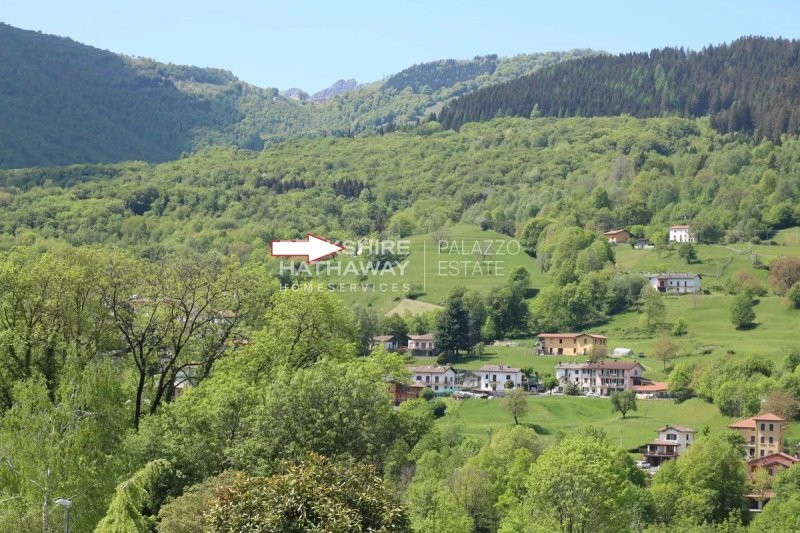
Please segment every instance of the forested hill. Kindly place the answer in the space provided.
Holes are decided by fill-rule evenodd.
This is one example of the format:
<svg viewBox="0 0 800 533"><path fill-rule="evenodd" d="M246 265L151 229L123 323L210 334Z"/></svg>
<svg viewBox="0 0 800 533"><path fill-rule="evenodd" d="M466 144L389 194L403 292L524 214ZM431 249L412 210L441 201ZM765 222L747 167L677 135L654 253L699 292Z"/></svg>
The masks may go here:
<svg viewBox="0 0 800 533"><path fill-rule="evenodd" d="M782 133L800 133L800 41L746 36L728 45L712 46L696 52L688 52L683 49L667 48L646 53L631 53L614 56L598 55L555 65L519 79L471 93L447 105L437 117L444 128L457 129L466 122L489 120L498 116L609 116L628 114L638 117L649 117L677 114L687 117L711 115L713 126L720 132L737 131L753 132L759 138L777 139Z"/></svg>
<svg viewBox="0 0 800 533"><path fill-rule="evenodd" d="M260 89L244 83L227 71L170 65L115 54L62 38L0 25L0 167L13 167L66 164L76 162L104 162L134 159L158 162L177 158L182 153L204 145L226 143L253 148L261 147L259 135L266 125L279 134L284 129L281 124L303 127L303 115L295 103L277 96L277 91Z"/></svg>
<svg viewBox="0 0 800 533"><path fill-rule="evenodd" d="M266 141L284 140L287 136L351 136L362 133L384 132L414 124L452 98L486 86L513 79L552 64L593 53L585 50L523 55L507 58L488 56L468 61L447 60L412 66L397 75L350 91L322 103L303 101L292 92L281 95L277 89L262 89L246 83L224 70L172 65L111 53L64 38L0 25L0 168L11 168L140 160L155 162L171 160L210 145L232 145L240 148L261 149Z"/></svg>

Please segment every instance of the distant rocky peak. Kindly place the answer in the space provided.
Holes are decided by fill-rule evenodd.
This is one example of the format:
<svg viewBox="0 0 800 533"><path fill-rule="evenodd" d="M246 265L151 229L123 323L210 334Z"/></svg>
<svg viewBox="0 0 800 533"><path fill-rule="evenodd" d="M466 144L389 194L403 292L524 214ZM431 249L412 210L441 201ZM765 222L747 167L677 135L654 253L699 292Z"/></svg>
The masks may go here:
<svg viewBox="0 0 800 533"><path fill-rule="evenodd" d="M329 87L312 95L310 99L314 102L322 102L330 100L336 96L356 89L359 85L355 79L347 79L349 80L340 79Z"/></svg>

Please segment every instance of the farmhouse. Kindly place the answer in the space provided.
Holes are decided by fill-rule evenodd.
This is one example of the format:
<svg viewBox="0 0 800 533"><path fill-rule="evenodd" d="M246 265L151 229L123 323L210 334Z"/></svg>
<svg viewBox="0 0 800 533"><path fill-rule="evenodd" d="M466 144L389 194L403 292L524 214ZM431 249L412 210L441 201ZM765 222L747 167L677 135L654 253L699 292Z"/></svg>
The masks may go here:
<svg viewBox="0 0 800 533"><path fill-rule="evenodd" d="M633 389L636 394L636 399L653 399L657 398L659 399L668 398L669 396L667 388L667 382L647 382L634 386Z"/></svg>
<svg viewBox="0 0 800 533"><path fill-rule="evenodd" d="M480 378L480 390L487 391L491 391L502 390L506 388L506 383L510 382L515 387L520 387L522 384L522 373L521 369L502 365L483 365L478 371Z"/></svg>
<svg viewBox="0 0 800 533"><path fill-rule="evenodd" d="M370 346L371 351L381 345L388 352L393 352L397 351L398 347L398 343L394 336L390 335L379 335L381 336L376 336L371 339Z"/></svg>
<svg viewBox="0 0 800 533"><path fill-rule="evenodd" d="M643 367L637 362L599 361L595 363L560 363L556 365L556 377L559 382L558 390L563 391L568 384L574 384L582 393L595 393L605 396L624 390L631 390L636 385L641 384Z"/></svg>
<svg viewBox="0 0 800 533"><path fill-rule="evenodd" d="M701 292L701 275L694 273L648 273L645 274L649 281L650 286L661 293L680 294Z"/></svg>
<svg viewBox="0 0 800 533"><path fill-rule="evenodd" d="M418 335L408 335L408 350L413 355L421 355L428 356L433 355L435 351L435 347L433 339L433 334L429 333Z"/></svg>
<svg viewBox="0 0 800 533"><path fill-rule="evenodd" d="M429 365L425 366L411 366L406 368L412 373L412 382L430 388L435 391L454 388L455 382L455 372L451 366L447 365L442 366L438 365Z"/></svg>
<svg viewBox="0 0 800 533"><path fill-rule="evenodd" d="M643 455L644 460L654 466L658 466L665 460L676 458L693 444L696 431L691 428L675 425L666 425L656 430L657 434L657 438L646 445L645 451Z"/></svg>
<svg viewBox="0 0 800 533"><path fill-rule="evenodd" d="M784 470L789 468L798 463L798 458L783 452L776 452L765 456L756 458L748 461L748 475L752 476L760 467L768 472L769 476L774 477Z"/></svg>
<svg viewBox="0 0 800 533"><path fill-rule="evenodd" d="M728 427L739 432L745 440L746 457L750 459L761 458L782 451L783 443L783 435L786 419L772 413L763 413L747 419L730 424Z"/></svg>
<svg viewBox="0 0 800 533"><path fill-rule="evenodd" d="M631 238L631 234L627 230L623 229L613 229L603 233L604 237L606 237L609 243L612 244L627 243Z"/></svg>
<svg viewBox="0 0 800 533"><path fill-rule="evenodd" d="M549 355L590 355L605 356L607 353L607 337L602 335L587 333L542 333L537 336L537 349L538 353Z"/></svg>
<svg viewBox="0 0 800 533"><path fill-rule="evenodd" d="M695 242L695 236L691 233L691 229L689 225L676 225L670 227L669 234L669 242Z"/></svg>

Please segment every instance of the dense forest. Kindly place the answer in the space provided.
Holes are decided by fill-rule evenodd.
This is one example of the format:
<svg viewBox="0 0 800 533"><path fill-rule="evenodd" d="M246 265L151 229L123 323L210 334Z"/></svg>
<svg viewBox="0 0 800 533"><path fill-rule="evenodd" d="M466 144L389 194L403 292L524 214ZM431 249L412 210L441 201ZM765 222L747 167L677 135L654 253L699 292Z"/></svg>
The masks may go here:
<svg viewBox="0 0 800 533"><path fill-rule="evenodd" d="M403 127L424 116L428 109L452 97L486 85L505 81L531 72L541 67L590 53L586 51L526 55L489 61L496 76L468 66L481 65L486 61L446 62L444 70L438 63L414 66L384 83L379 81L318 105L281 96L277 89L255 87L222 70L164 64L148 59L115 54L61 38L0 24L0 110L4 119L0 125L0 168L8 168L137 160L156 162L171 160L210 145L225 145L258 150L266 143L293 135L322 136L345 136L374 132L382 126ZM412 88L430 84L430 71L444 75L436 90L418 91ZM445 73L461 69L465 72L453 77Z"/></svg>
<svg viewBox="0 0 800 533"><path fill-rule="evenodd" d="M779 139L783 133L800 133L800 113L795 105L800 95L800 41L746 36L728 45L710 46L698 51L666 48L648 53L628 53L615 56L599 55L560 65L556 65L516 80L470 94L446 106L438 116L443 128L458 128L466 122L489 120L499 116L595 116L628 114L638 117L654 117L674 114L686 117L712 116L712 125L720 132L752 132L756 138Z"/></svg>
<svg viewBox="0 0 800 533"><path fill-rule="evenodd" d="M381 234L402 236L429 231L453 221L479 224L508 235L521 235L530 221L568 218L571 223L596 232L625 225L659 243L671 223L691 222L703 241L735 241L760 236L766 231L798 223L800 143L789 137L780 145L735 134L718 134L703 120L671 118L643 119L623 118L505 119L466 125L458 132L439 132L430 127L387 135L350 138L296 139L268 146L262 153L213 147L190 157L158 165L130 163L0 171L0 242L4 246L34 241L37 236L63 239L73 244L114 243L153 257L175 250L217 251L246 258L274 238L290 238L314 231L333 238L342 239Z"/></svg>

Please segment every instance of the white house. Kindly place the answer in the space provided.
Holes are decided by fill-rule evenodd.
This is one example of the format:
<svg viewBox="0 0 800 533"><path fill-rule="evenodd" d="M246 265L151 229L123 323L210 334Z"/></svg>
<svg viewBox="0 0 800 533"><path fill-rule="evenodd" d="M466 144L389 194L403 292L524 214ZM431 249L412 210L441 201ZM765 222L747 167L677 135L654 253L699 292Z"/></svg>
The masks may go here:
<svg viewBox="0 0 800 533"><path fill-rule="evenodd" d="M370 349L373 349L379 346L383 346L384 349L388 352L393 352L397 351L398 347L398 343L393 336L389 335L380 335L372 338L370 344Z"/></svg>
<svg viewBox="0 0 800 533"><path fill-rule="evenodd" d="M670 227L669 234L669 242L695 242L695 236L691 233L691 229L689 225L676 225Z"/></svg>
<svg viewBox="0 0 800 533"><path fill-rule="evenodd" d="M694 442L695 435L696 431L691 428L675 425L666 425L656 430L658 434L657 438L647 444L643 456L644 460L654 466L660 465L664 460L675 459L687 450Z"/></svg>
<svg viewBox="0 0 800 533"><path fill-rule="evenodd" d="M438 365L428 365L424 366L411 366L407 368L412 374L413 383L420 384L435 391L454 388L455 382L455 372L451 366L447 365L442 366Z"/></svg>
<svg viewBox="0 0 800 533"><path fill-rule="evenodd" d="M701 292L701 282L702 276L695 273L648 273L647 276L651 287L662 293L675 293L680 294Z"/></svg>
<svg viewBox="0 0 800 533"><path fill-rule="evenodd" d="M486 391L505 390L507 381L512 383L514 388L522 386L522 373L521 369L502 365L485 365L479 368L478 372L480 376L480 389Z"/></svg>
<svg viewBox="0 0 800 533"><path fill-rule="evenodd" d="M428 356L433 354L435 350L435 347L432 333L425 333L427 334L415 335L408 335L408 350L413 355L423 355Z"/></svg>

